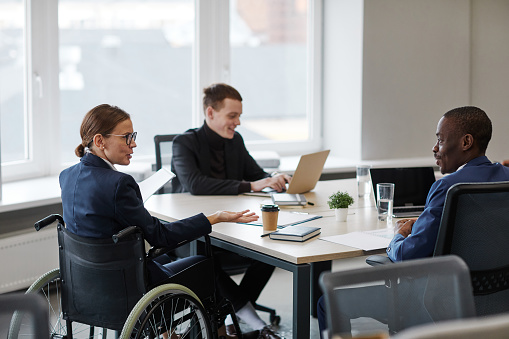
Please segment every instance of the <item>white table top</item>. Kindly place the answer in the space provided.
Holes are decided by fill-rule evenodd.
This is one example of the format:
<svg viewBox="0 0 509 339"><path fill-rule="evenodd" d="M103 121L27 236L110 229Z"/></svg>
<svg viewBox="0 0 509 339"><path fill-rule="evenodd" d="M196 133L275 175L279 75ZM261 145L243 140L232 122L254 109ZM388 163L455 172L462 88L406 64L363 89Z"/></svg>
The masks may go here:
<svg viewBox="0 0 509 339"><path fill-rule="evenodd" d="M377 229L386 228L387 224L378 222L373 199L357 198L357 186L355 178L342 180L321 181L313 191L305 194L307 200L313 202L314 206L294 208L282 208L282 210L304 212L321 215L324 217L310 221L305 225L321 227L321 236L325 236ZM297 264L361 256L367 254L362 250L322 240L318 236L302 243L273 240L268 237L261 237L262 227L233 223L221 223L213 226L211 236ZM238 196L193 196L188 193L157 195L150 198L146 204L147 209L155 216L163 220L171 221L188 217L201 212L207 215L219 210L232 210L237 211L249 209L260 215L260 204L266 203L268 198L242 195ZM334 215L334 211L329 209L326 203L328 196L338 190L347 191L354 197L355 201L354 205L350 207L349 214L346 222L336 222Z"/></svg>

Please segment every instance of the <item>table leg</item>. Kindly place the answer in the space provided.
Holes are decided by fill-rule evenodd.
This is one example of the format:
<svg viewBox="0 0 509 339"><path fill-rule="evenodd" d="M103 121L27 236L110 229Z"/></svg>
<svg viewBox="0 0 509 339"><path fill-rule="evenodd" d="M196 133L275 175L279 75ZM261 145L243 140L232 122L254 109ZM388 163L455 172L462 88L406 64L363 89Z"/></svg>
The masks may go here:
<svg viewBox="0 0 509 339"><path fill-rule="evenodd" d="M226 241L211 237L212 244L216 246L266 263L284 269L293 273L293 323L292 330L294 339L309 339L310 335L310 308L311 288L311 264L295 264L255 251L242 247ZM314 270L318 272L323 266L319 266ZM315 306L316 309L316 301Z"/></svg>
<svg viewBox="0 0 509 339"><path fill-rule="evenodd" d="M309 339L310 333L310 302L309 304L310 296L310 265L298 265L293 272L293 339Z"/></svg>
<svg viewBox="0 0 509 339"><path fill-rule="evenodd" d="M331 271L332 263L331 261L325 261L321 262L317 262L311 263L311 300L310 298L311 306L311 314L313 317L317 317L317 302L321 295L323 294L320 287L318 282L320 277L321 273L327 271Z"/></svg>

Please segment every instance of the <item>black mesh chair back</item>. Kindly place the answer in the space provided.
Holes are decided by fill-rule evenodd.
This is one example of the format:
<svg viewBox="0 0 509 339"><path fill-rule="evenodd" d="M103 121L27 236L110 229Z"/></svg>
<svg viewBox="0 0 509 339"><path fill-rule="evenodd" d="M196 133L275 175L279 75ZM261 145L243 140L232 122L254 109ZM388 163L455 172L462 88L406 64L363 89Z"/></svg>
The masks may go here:
<svg viewBox="0 0 509 339"><path fill-rule="evenodd" d="M487 315L509 311L509 253L508 249L509 239L509 182L494 182L490 183L463 183L452 186L448 191L442 217L434 256L450 254L454 254L462 258L470 269L476 307L477 315Z"/></svg>
<svg viewBox="0 0 509 339"><path fill-rule="evenodd" d="M329 337L336 335L349 337L352 329L359 335L367 335L376 329L393 334L416 325L475 316L475 312L468 268L460 258L455 256L443 256L445 257L421 259L348 271L341 271L324 273L320 278L320 284L324 294L326 308ZM361 326L352 326L350 320L362 318Z"/></svg>
<svg viewBox="0 0 509 339"><path fill-rule="evenodd" d="M166 135L154 135L155 151L155 155L156 161L154 170L156 171L162 168L163 165L168 165L171 163L172 151L172 143L177 134L170 134ZM171 180L156 193L160 194L167 193L171 192Z"/></svg>
<svg viewBox="0 0 509 339"><path fill-rule="evenodd" d="M60 222L57 227L58 232L60 272L62 287L62 307L64 318L68 321L82 323L115 330L121 330L131 310L146 291L145 280L145 252L144 241L141 233L137 232L115 243L111 238L105 239L97 239L80 237L66 230Z"/></svg>

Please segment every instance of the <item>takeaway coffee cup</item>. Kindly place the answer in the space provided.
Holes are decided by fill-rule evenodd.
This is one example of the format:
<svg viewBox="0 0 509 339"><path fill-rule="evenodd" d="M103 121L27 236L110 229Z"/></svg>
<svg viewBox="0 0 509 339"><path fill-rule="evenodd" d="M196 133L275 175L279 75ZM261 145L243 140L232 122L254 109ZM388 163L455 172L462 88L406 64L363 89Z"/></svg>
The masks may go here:
<svg viewBox="0 0 509 339"><path fill-rule="evenodd" d="M274 204L264 204L261 208L262 213L263 231L265 233L276 231L277 229L278 214L280 209L278 205Z"/></svg>

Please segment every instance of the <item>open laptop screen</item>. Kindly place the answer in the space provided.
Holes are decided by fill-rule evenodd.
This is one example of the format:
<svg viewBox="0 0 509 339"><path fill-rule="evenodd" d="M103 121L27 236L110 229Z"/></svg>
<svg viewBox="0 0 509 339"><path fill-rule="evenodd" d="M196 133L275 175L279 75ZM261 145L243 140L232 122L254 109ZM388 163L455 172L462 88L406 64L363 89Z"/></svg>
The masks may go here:
<svg viewBox="0 0 509 339"><path fill-rule="evenodd" d="M394 196L394 207L405 206L424 206L428 192L435 180L434 171L432 167L406 167L404 168L374 168L370 169L371 178L373 186L373 190L376 202L376 185L379 183L395 183Z"/></svg>

